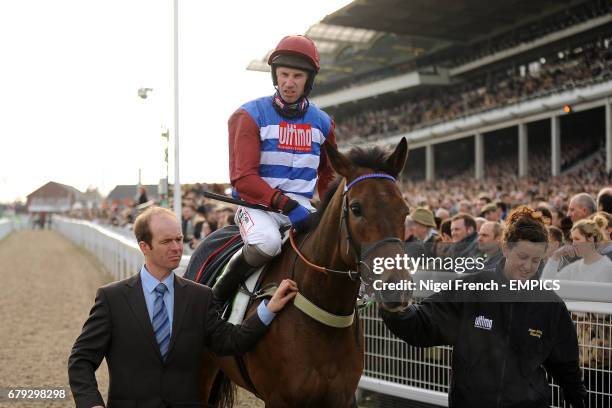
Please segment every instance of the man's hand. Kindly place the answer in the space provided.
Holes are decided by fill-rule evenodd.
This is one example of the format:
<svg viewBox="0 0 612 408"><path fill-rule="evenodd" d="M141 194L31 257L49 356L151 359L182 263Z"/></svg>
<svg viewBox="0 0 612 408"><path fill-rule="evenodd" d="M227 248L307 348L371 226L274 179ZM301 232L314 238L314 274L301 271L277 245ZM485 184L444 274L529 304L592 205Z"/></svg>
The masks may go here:
<svg viewBox="0 0 612 408"><path fill-rule="evenodd" d="M273 313L277 313L284 308L288 301L289 301L295 297L298 291L297 285L294 281L289 279L283 280L271 299L267 305L268 310Z"/></svg>

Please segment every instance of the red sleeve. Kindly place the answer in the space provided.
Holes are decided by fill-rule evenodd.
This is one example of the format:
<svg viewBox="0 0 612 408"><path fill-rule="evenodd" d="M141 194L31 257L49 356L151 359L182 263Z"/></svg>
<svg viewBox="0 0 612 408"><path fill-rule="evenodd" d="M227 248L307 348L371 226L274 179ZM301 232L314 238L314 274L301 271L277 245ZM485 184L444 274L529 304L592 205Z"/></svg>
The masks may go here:
<svg viewBox="0 0 612 408"><path fill-rule="evenodd" d="M318 171L318 177L317 190L319 195L319 199L322 200L326 191L335 177L335 172L332 167L327 157L327 155L324 149L321 149L320 160ZM334 122L332 120L329 134L328 134L324 143L328 143L335 148L337 148L336 139L334 130L335 126Z"/></svg>
<svg viewBox="0 0 612 408"><path fill-rule="evenodd" d="M259 128L251 116L244 109L239 109L233 113L228 122L229 134L229 160L230 182L242 199L250 203L271 206L271 201L273 196L277 190L269 186L259 175L260 153L260 141Z"/></svg>

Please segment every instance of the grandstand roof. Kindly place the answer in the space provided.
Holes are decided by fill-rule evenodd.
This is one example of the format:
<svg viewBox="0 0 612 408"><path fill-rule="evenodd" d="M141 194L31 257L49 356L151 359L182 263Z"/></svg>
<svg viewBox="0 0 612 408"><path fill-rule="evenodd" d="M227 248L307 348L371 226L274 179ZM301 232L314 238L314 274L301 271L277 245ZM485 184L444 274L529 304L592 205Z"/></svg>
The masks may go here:
<svg viewBox="0 0 612 408"><path fill-rule="evenodd" d="M475 42L558 12L580 3L585 0L507 0L503 1L473 0L356 0L326 17L319 23L312 26L305 34L314 39L321 53L321 70L317 80L322 85L357 79L359 75L391 68L404 67L403 71L409 71L417 59L440 51L466 47ZM268 54L263 59L253 61L248 65L249 70L270 70L266 63Z"/></svg>
<svg viewBox="0 0 612 408"><path fill-rule="evenodd" d="M571 2L554 0L508 0L502 1L476 0L361 0L353 2L325 18L324 23L386 32L408 36L420 36L452 42L467 42L509 28L514 25L536 17L542 17L549 8L558 8L560 4L566 6Z"/></svg>

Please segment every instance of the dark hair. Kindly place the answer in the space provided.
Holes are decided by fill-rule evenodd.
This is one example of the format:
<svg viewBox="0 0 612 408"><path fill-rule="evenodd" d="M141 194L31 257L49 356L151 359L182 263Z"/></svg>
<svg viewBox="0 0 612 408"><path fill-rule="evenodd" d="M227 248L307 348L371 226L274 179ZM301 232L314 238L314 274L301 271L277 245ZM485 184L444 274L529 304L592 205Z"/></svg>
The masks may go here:
<svg viewBox="0 0 612 408"><path fill-rule="evenodd" d="M504 232L501 240L511 246L521 241L527 241L537 243L548 243L549 239L548 230L543 222L541 213L523 205L518 207L511 212L506 219Z"/></svg>
<svg viewBox="0 0 612 408"><path fill-rule="evenodd" d="M488 204L492 202L491 198L489 197L485 194L480 194L478 198L479 200L483 200Z"/></svg>
<svg viewBox="0 0 612 408"><path fill-rule="evenodd" d="M544 207L539 207L535 210L538 211L544 216L552 220L552 214L550 210L548 208Z"/></svg>
<svg viewBox="0 0 612 408"><path fill-rule="evenodd" d="M439 217L434 216L434 220L436 225L436 229L440 229L442 221L443 220Z"/></svg>
<svg viewBox="0 0 612 408"><path fill-rule="evenodd" d="M604 188L599 194L597 200L598 209L607 213L612 214L612 188Z"/></svg>
<svg viewBox="0 0 612 408"><path fill-rule="evenodd" d="M496 201L495 204L498 208L501 208L502 212L506 212L507 210L507 206L505 202L501 201Z"/></svg>
<svg viewBox="0 0 612 408"><path fill-rule="evenodd" d="M564 238L566 242L570 242L572 241L571 236L571 230L573 226L573 222L570 217L566 216L562 216L559 222L559 226L562 231L564 235Z"/></svg>
<svg viewBox="0 0 612 408"><path fill-rule="evenodd" d="M471 227L475 232L477 228L477 225L475 220L471 215L464 213L459 213L457 214L451 218L451 222L453 222L460 219L464 220L464 223L466 228Z"/></svg>
<svg viewBox="0 0 612 408"><path fill-rule="evenodd" d="M549 226L548 229L550 240L553 240L558 242L562 245L563 245L565 241L564 240L563 231L557 227L555 226Z"/></svg>
<svg viewBox="0 0 612 408"><path fill-rule="evenodd" d="M163 214L168 215L176 219L176 215L170 210L166 208L154 206L155 207L150 207L141 213L136 219L133 228L134 232L137 242L143 241L152 247L152 234L150 228L150 221L152 217Z"/></svg>
<svg viewBox="0 0 612 408"><path fill-rule="evenodd" d="M449 236L451 236L451 219L447 219L443 221L440 226L440 232Z"/></svg>

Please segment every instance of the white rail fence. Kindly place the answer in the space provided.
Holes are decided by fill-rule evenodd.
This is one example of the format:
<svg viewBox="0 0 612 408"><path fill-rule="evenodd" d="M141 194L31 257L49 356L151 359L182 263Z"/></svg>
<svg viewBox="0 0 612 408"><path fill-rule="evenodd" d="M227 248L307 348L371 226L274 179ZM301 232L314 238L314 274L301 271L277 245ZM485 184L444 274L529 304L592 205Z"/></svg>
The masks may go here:
<svg viewBox="0 0 612 408"><path fill-rule="evenodd" d="M409 346L391 334L384 325L375 307L371 307L362 312L366 344L365 367L359 388L411 400L447 407L452 350L450 346L423 348ZM566 302L576 324L581 355L581 363L591 400L590 407L605 407L612 398L609 388L612 375L612 284L564 281L559 294ZM123 279L137 272L142 264L143 259L135 240L89 222L58 217L54 217L52 227L76 243L94 253L116 279ZM551 382L553 389L552 395L553 407L565 407L564 403L560 402L559 387ZM189 256L184 256L178 271L182 276L189 261ZM0 239L2 235L4 222L0 221ZM427 292L420 292L418 297L427 296ZM602 381L606 389L601 389Z"/></svg>
<svg viewBox="0 0 612 408"><path fill-rule="evenodd" d="M13 216L10 218L0 218L0 240L4 238L14 231L25 229L29 228L29 221L28 217L24 216Z"/></svg>
<svg viewBox="0 0 612 408"><path fill-rule="evenodd" d="M0 219L0 240L7 236L9 234L13 231L13 224L11 220L7 219Z"/></svg>
<svg viewBox="0 0 612 408"><path fill-rule="evenodd" d="M95 255L116 280L124 279L138 272L143 264L143 257L137 244L135 238L128 238L127 234L122 234L88 221L77 220L53 216L52 227L76 244L85 248ZM183 256L179 267L175 272L182 276L189 261L189 256Z"/></svg>

